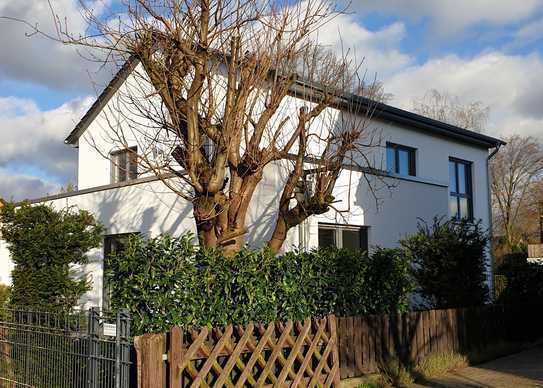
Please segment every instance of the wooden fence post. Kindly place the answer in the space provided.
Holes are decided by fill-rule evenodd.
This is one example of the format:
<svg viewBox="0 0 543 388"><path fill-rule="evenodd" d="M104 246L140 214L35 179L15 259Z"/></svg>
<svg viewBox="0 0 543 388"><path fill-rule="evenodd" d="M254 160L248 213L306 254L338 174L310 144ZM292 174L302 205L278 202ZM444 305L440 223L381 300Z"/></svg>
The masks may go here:
<svg viewBox="0 0 543 388"><path fill-rule="evenodd" d="M170 332L170 338L168 355L169 369L169 383L171 387L181 387L181 383L182 377L180 371L180 364L182 359L183 353L183 330L179 327L173 327Z"/></svg>
<svg viewBox="0 0 543 388"><path fill-rule="evenodd" d="M338 337L337 324L335 315L329 315L328 317L330 330L331 334L331 342L333 342L332 356L333 364L332 372L334 373L333 380L333 387L339 387L340 383L340 364L338 348Z"/></svg>
<svg viewBox="0 0 543 388"><path fill-rule="evenodd" d="M145 334L145 335L134 338L134 344L137 354L137 378L138 388L156 388L163 387L165 378L164 363L163 359L165 338L164 334Z"/></svg>

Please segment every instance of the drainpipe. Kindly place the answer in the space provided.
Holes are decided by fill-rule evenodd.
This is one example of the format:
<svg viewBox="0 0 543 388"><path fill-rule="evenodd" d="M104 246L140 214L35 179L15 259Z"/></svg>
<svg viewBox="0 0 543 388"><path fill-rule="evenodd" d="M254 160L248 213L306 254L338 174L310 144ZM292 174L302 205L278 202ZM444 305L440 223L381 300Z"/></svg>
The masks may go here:
<svg viewBox="0 0 543 388"><path fill-rule="evenodd" d="M490 265L490 281L491 301L493 302L495 297L494 292L494 259L491 248L492 247L493 229L492 199L491 187L491 183L490 181L491 177L490 170L490 160L498 153L500 149L502 144L498 143L493 151L488 155L486 163L487 165L487 188L488 204L489 226L490 235L491 237L489 249Z"/></svg>

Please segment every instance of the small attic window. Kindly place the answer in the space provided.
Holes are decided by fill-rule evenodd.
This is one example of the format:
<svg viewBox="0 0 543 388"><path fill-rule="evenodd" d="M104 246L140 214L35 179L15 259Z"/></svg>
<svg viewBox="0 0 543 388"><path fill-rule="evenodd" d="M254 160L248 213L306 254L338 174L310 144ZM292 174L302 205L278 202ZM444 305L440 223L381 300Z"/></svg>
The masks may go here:
<svg viewBox="0 0 543 388"><path fill-rule="evenodd" d="M131 147L126 149L115 151L110 154L111 166L111 183L117 183L137 179L138 175L137 166L137 147Z"/></svg>

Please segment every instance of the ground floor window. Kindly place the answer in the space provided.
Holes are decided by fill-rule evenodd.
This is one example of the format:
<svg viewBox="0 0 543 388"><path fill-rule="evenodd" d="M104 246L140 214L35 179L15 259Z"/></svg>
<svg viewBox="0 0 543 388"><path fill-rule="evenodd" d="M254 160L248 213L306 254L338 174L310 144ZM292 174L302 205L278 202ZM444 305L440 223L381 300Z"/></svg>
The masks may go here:
<svg viewBox="0 0 543 388"><path fill-rule="evenodd" d="M343 225L337 224L319 223L318 231L319 247L325 247L334 246L339 248L368 250L368 227L366 226Z"/></svg>
<svg viewBox="0 0 543 388"><path fill-rule="evenodd" d="M107 269L107 262L105 259L112 254L117 254L122 253L125 249L129 237L138 233L124 233L122 234L116 234L106 235L104 238L104 244L103 279L103 289L102 308L106 310L110 308L110 298L111 294L110 287L105 276Z"/></svg>

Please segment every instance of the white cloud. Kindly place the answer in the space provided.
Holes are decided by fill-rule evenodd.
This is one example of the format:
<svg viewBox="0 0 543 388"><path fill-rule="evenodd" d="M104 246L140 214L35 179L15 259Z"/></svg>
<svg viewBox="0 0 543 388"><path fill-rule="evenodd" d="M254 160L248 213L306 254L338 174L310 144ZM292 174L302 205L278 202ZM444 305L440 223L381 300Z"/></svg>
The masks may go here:
<svg viewBox="0 0 543 388"><path fill-rule="evenodd" d="M407 17L418 21L428 18L433 30L444 35L450 35L460 32L464 29L479 23L498 25L518 22L526 19L543 6L543 1L538 0L440 0L354 0L353 9L363 14L370 11L380 11L402 17Z"/></svg>
<svg viewBox="0 0 543 388"><path fill-rule="evenodd" d="M11 97L0 97L0 169L9 166L24 166L40 172L44 176L50 176L61 182L74 181L76 169L76 150L64 144L63 140L89 106L92 100L91 98L72 100L57 108L42 112L33 101ZM39 194L28 192L28 196L32 198ZM0 191L4 192L4 182L2 182ZM49 183L40 192L51 187ZM23 187L37 187L34 181L34 186L27 185ZM8 174L6 169L3 174Z"/></svg>
<svg viewBox="0 0 543 388"><path fill-rule="evenodd" d="M509 45L513 47L518 47L532 43L543 39L543 18L529 23L523 26L516 31L513 36L513 42Z"/></svg>
<svg viewBox="0 0 543 388"><path fill-rule="evenodd" d="M98 64L89 62L81 56L87 53L83 50L78 52L73 46L65 46L61 43L37 34L29 37L25 35L31 32L31 28L20 22L0 17L0 50L3 54L0 63L0 78L34 82L57 89L91 90L92 81L102 82L105 75L98 71ZM38 26L45 33L56 36L53 14L46 0L26 0L22 1L0 0L0 16L19 19ZM67 28L77 36L84 33L87 27L80 9L78 0L51 0L52 8L63 24L66 23ZM89 3L98 10L106 3L97 0Z"/></svg>
<svg viewBox="0 0 543 388"><path fill-rule="evenodd" d="M60 186L57 184L49 182L33 176L14 174L7 170L0 168L0 198L7 200L19 200L36 198L50 194L56 193L60 190Z"/></svg>
<svg viewBox="0 0 543 388"><path fill-rule="evenodd" d="M358 60L364 59L364 68L368 69L370 74L376 73L380 76L389 74L408 65L413 60L410 56L400 51L399 46L406 33L404 24L399 22L388 25L377 31L371 31L363 27L356 19L354 15L343 14L336 17L319 29L317 36L318 42L333 49L339 54L348 50L355 55Z"/></svg>
<svg viewBox="0 0 543 388"><path fill-rule="evenodd" d="M435 89L453 94L467 101L479 100L490 107L491 111L487 132L492 135L508 135L514 133L537 136L543 141L543 114L540 103L543 98L543 80L540 76L543 72L543 59L537 54L522 56L509 55L499 52L488 52L466 59L453 55L432 59L421 65L411 66L385 80L385 88L396 96L392 103L407 109L411 108L413 99L422 97L428 90Z"/></svg>

